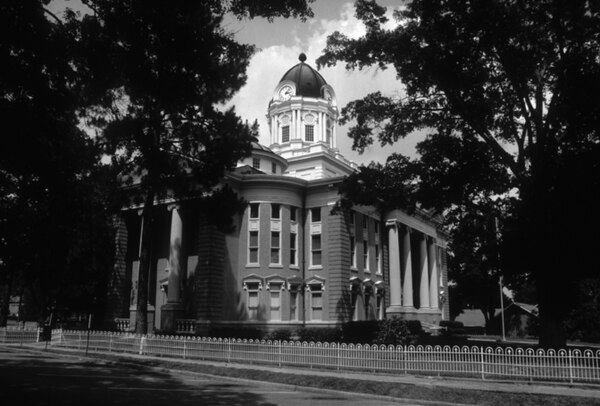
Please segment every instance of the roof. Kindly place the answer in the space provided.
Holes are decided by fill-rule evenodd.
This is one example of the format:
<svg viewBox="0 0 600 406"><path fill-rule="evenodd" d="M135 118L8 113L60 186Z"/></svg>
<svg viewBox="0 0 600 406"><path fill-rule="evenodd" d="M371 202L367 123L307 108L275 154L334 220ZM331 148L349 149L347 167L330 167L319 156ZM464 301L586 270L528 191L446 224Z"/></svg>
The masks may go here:
<svg viewBox="0 0 600 406"><path fill-rule="evenodd" d="M301 53L299 57L300 62L288 70L281 79L280 82L287 81L291 81L295 83L296 87L295 95L298 96L313 97L317 98L322 97L321 90L322 86L327 84L324 78L314 69L309 65L305 63L306 57L305 53Z"/></svg>

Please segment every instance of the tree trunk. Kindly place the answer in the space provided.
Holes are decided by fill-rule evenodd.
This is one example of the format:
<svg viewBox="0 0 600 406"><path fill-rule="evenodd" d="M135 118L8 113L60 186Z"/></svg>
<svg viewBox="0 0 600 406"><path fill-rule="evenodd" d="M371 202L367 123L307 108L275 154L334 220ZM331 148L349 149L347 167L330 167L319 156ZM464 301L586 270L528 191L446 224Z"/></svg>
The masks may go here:
<svg viewBox="0 0 600 406"><path fill-rule="evenodd" d="M137 304L135 332L139 334L147 334L148 330L148 319L147 315L148 305L148 293L149 289L148 285L151 262L151 244L153 232L153 222L154 224L153 212L154 198L155 194L153 190L149 190L147 194L142 213L142 223L143 221L141 240L141 251L138 276L138 287Z"/></svg>
<svg viewBox="0 0 600 406"><path fill-rule="evenodd" d="M566 347L566 335L564 329L565 309L567 304L560 298L567 295L568 284L557 283L552 271L546 269L547 275L541 275L538 272L537 283L539 306L539 345L543 348L552 348L557 349Z"/></svg>

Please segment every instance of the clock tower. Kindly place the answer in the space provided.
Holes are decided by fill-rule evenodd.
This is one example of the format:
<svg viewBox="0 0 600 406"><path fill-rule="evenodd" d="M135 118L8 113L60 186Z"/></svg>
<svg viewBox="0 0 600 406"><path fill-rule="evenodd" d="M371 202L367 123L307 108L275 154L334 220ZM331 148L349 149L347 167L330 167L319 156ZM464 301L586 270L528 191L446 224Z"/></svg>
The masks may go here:
<svg viewBox="0 0 600 406"><path fill-rule="evenodd" d="M339 114L334 90L316 70L306 63L306 56L303 52L299 57L300 62L288 70L283 76L276 87L268 107L268 116L270 135L270 149L287 160L289 165L285 174L306 179L316 179L346 175L352 172L357 166L343 157L337 149L336 134L336 122Z"/></svg>

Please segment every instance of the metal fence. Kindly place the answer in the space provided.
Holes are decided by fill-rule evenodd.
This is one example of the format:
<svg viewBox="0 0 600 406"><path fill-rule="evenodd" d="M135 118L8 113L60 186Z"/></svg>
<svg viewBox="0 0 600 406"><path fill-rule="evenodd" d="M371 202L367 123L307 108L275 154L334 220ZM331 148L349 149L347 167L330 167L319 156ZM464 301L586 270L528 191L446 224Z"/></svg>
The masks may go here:
<svg viewBox="0 0 600 406"><path fill-rule="evenodd" d="M52 346L62 347L93 352L132 353L143 355L249 364L262 364L271 366L313 368L397 374L419 374L431 376L446 376L498 380L600 384L600 351L560 350L539 350L516 348L416 346L355 345L349 344L251 340L149 335L145 336L128 333L94 332L72 331L54 330L52 336Z"/></svg>

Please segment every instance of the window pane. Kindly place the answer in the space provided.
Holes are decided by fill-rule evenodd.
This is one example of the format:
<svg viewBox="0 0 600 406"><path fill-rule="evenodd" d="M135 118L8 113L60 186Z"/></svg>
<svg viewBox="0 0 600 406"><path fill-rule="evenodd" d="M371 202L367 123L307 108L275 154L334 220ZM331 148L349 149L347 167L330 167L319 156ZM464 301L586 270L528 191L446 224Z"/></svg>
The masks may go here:
<svg viewBox="0 0 600 406"><path fill-rule="evenodd" d="M311 221L314 222L320 222L321 220L321 212L320 207L318 208L312 208L311 211Z"/></svg>
<svg viewBox="0 0 600 406"><path fill-rule="evenodd" d="M275 163L272 163L272 173L276 173L277 169L277 167Z"/></svg>
<svg viewBox="0 0 600 406"><path fill-rule="evenodd" d="M258 245L258 231L250 231L249 245L251 247L257 247Z"/></svg>
<svg viewBox="0 0 600 406"><path fill-rule="evenodd" d="M253 158L253 168L260 169L260 159L258 158Z"/></svg>
<svg viewBox="0 0 600 406"><path fill-rule="evenodd" d="M250 249L249 254L249 262L252 263L258 263L258 249Z"/></svg>
<svg viewBox="0 0 600 406"><path fill-rule="evenodd" d="M270 302L271 307L279 307L280 305L280 293L279 287L275 287L279 289L275 290L272 286L270 294L271 300L271 304Z"/></svg>
<svg viewBox="0 0 600 406"><path fill-rule="evenodd" d="M306 125L305 128L305 140L308 141L314 141L314 126L310 125Z"/></svg>
<svg viewBox="0 0 600 406"><path fill-rule="evenodd" d="M280 247L279 236L280 238L280 234L278 231L275 231L271 232L271 247L275 248L279 248Z"/></svg>
<svg viewBox="0 0 600 406"><path fill-rule="evenodd" d="M249 291L248 294L248 307L255 308L253 307L258 307L258 292L256 291Z"/></svg>
<svg viewBox="0 0 600 406"><path fill-rule="evenodd" d="M271 264L278 264L280 263L279 254L279 249L272 249L271 252Z"/></svg>
<svg viewBox="0 0 600 406"><path fill-rule="evenodd" d="M259 216L259 204L257 203L251 203L250 206L250 218L258 218Z"/></svg>
<svg viewBox="0 0 600 406"><path fill-rule="evenodd" d="M311 236L312 238L312 249L315 250L320 250L321 248L321 236L320 234L316 234Z"/></svg>
<svg viewBox="0 0 600 406"><path fill-rule="evenodd" d="M289 142L289 126L285 126L283 127L282 128L282 143Z"/></svg>
<svg viewBox="0 0 600 406"><path fill-rule="evenodd" d="M292 206L291 208L290 206L290 220L292 221L296 221L296 216L297 208Z"/></svg>
<svg viewBox="0 0 600 406"><path fill-rule="evenodd" d="M278 204L271 204L271 218L275 219L279 219L280 217L280 205Z"/></svg>
<svg viewBox="0 0 600 406"><path fill-rule="evenodd" d="M315 265L322 265L322 256L320 251L315 251L317 252L313 252L312 260L312 264Z"/></svg>

